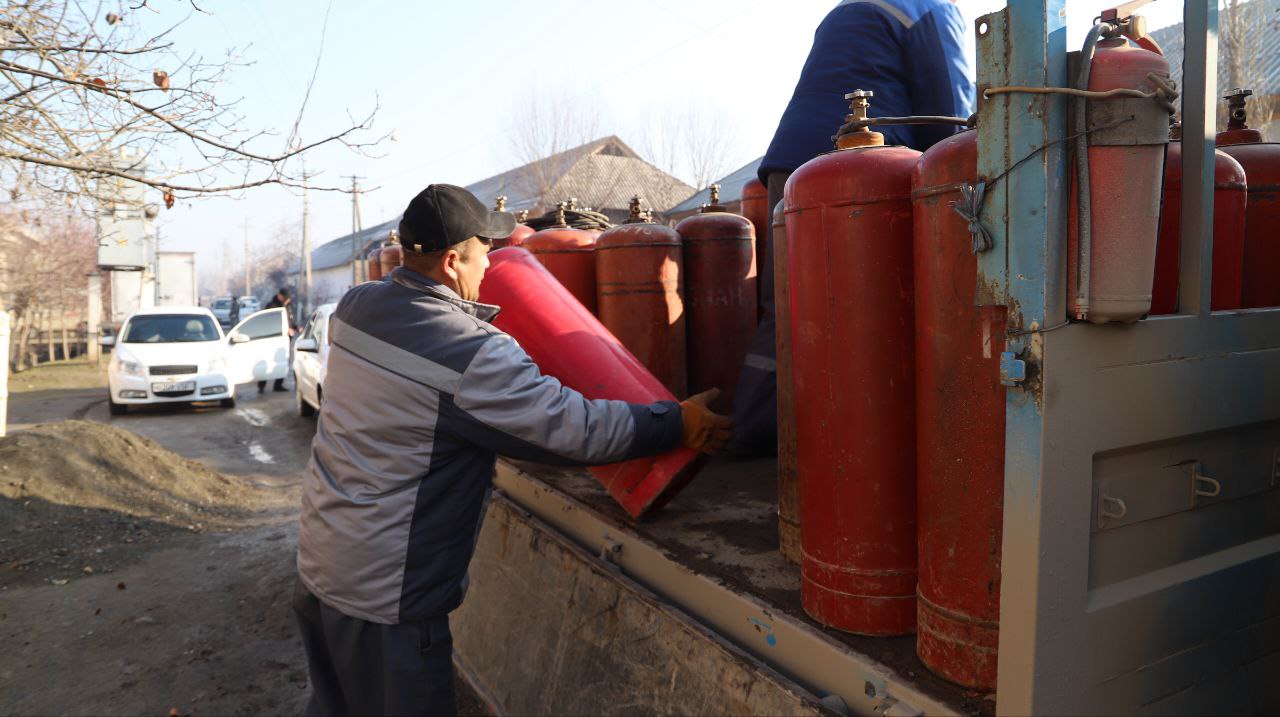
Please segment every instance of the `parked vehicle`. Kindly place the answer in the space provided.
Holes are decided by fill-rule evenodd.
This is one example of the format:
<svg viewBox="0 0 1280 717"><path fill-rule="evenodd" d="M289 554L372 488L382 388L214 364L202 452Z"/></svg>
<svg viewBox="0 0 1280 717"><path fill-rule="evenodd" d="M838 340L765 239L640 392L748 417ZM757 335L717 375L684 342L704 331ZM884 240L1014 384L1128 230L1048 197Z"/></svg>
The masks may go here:
<svg viewBox="0 0 1280 717"><path fill-rule="evenodd" d="M155 305L160 306L190 306L197 303L196 265L195 252L156 252L156 270Z"/></svg>
<svg viewBox="0 0 1280 717"><path fill-rule="evenodd" d="M231 322L230 318L231 314L233 297L229 296L221 296L214 299L210 308L217 321L223 326L229 326Z"/></svg>
<svg viewBox="0 0 1280 717"><path fill-rule="evenodd" d="M248 295L239 297L240 309L240 315L245 316L255 313L261 309L261 303L257 297Z"/></svg>
<svg viewBox="0 0 1280 717"><path fill-rule="evenodd" d="M212 311L201 307L161 307L134 312L126 319L117 336L103 336L99 343L114 350L108 368L109 409L113 415L125 415L130 405L218 400L224 408L235 406L236 385L256 380L283 378L288 370L289 341L287 320L283 309L271 309L249 316L224 335Z"/></svg>
<svg viewBox="0 0 1280 717"><path fill-rule="evenodd" d="M328 303L320 306L314 311L295 344L295 355L293 361L293 367L295 379L295 395L299 416L314 416L321 404L323 393L322 387L329 353L328 330L329 319L336 307L336 303Z"/></svg>

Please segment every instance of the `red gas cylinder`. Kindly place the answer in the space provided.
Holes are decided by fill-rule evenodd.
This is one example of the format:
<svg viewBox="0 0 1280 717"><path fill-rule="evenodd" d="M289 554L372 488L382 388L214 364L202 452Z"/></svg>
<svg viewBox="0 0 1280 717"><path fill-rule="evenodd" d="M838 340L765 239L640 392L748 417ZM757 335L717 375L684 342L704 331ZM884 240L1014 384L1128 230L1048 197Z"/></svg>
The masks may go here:
<svg viewBox="0 0 1280 717"><path fill-rule="evenodd" d="M1090 228L1088 273L1079 272L1084 244L1078 234L1078 211L1070 211L1068 262L1068 308L1072 317L1098 323L1138 320L1150 311L1160 207L1162 170L1169 115L1152 100L1135 100L1139 104L1124 107L1121 100L1088 100L1088 165ZM1123 37L1099 41L1091 66L1088 89L1094 91L1128 88L1149 92L1157 89L1147 74L1169 81L1169 65L1160 54L1127 45ZM1116 111L1136 115L1137 119L1116 125ZM1071 207L1078 207L1074 182Z"/></svg>
<svg viewBox="0 0 1280 717"><path fill-rule="evenodd" d="M732 395L757 322L755 234L751 223L740 215L729 213L718 202L719 185L711 185L711 204L703 206L701 212L678 223L676 229L683 243L688 340L688 380L690 394L717 387L723 392L711 408L725 414L732 406Z"/></svg>
<svg viewBox="0 0 1280 717"><path fill-rule="evenodd" d="M1280 265L1280 143L1263 143L1261 132L1247 127L1245 98L1253 93L1249 90L1236 89L1226 95L1230 109L1228 129L1217 135L1218 146L1242 166L1248 181L1245 225L1242 306L1248 308L1280 306L1280 281L1277 277L1277 269Z"/></svg>
<svg viewBox="0 0 1280 717"><path fill-rule="evenodd" d="M792 173L784 190L789 267L789 286L802 545L801 605L817 622L868 636L912 633L916 620L916 572L915 427L912 261L911 171L921 153L906 147L883 147L883 135L863 129L839 136L836 151L813 159ZM850 120L865 119L869 93L857 91Z"/></svg>
<svg viewBox="0 0 1280 717"><path fill-rule="evenodd" d="M796 433L792 370L790 309L788 281L788 263L784 203L779 201L772 214L772 238L775 296L775 320L778 447L777 451L779 539L780 551L787 560L797 564L801 562L799 497L798 493Z"/></svg>
<svg viewBox="0 0 1280 717"><path fill-rule="evenodd" d="M758 273L766 266L765 257L769 256L770 248L768 242L769 226L772 216L768 202L767 187L757 178L752 178L744 184L741 196L741 214L753 224L756 240L756 264ZM758 302L760 306L758 316L763 316L763 304L766 297L758 291Z"/></svg>
<svg viewBox="0 0 1280 717"><path fill-rule="evenodd" d="M542 371L592 399L611 399L639 403L676 400L674 396L554 277L525 248L511 247L490 252L490 266L481 285L480 301L505 307L493 324L514 337ZM701 454L683 447L663 455L590 468L593 474L632 518L642 518L661 507L683 487L703 463Z"/></svg>
<svg viewBox="0 0 1280 717"><path fill-rule="evenodd" d="M1246 174L1240 163L1222 151L1215 151L1211 310L1239 309L1242 305L1242 279L1244 268L1244 244L1246 213ZM1174 314L1178 309L1178 289L1180 265L1182 184L1181 143L1180 136L1168 144L1164 174L1164 194L1157 251L1151 315Z"/></svg>
<svg viewBox="0 0 1280 717"><path fill-rule="evenodd" d="M960 187L978 182L976 130L968 130L938 143L923 154L912 178L914 243L917 516L919 556L917 651L923 663L936 674L970 688L994 691L996 683L1004 480L1005 390L998 380L1000 355L1005 346L1006 310L1000 306L974 306L978 265L967 223L952 207L962 199Z"/></svg>
<svg viewBox="0 0 1280 717"><path fill-rule="evenodd" d="M369 251L367 255L368 278L371 282L379 280L384 276L380 260L381 247L375 247Z"/></svg>
<svg viewBox="0 0 1280 717"><path fill-rule="evenodd" d="M517 224L512 234L508 237L504 239L494 240L493 245L493 249L502 248L508 246L521 246L527 238L535 233L534 229L525 224Z"/></svg>
<svg viewBox="0 0 1280 717"><path fill-rule="evenodd" d="M596 233L568 228L561 210L559 225L538 231L526 238L521 245L528 250L594 315L596 311L596 274L594 248Z"/></svg>
<svg viewBox="0 0 1280 717"><path fill-rule="evenodd" d="M403 250L399 242L398 234L393 234L389 242L383 245L380 252L379 257L380 266L382 275L387 276L397 267L403 265Z"/></svg>
<svg viewBox="0 0 1280 717"><path fill-rule="evenodd" d="M686 332L682 288L682 252L679 235L669 227L645 221L641 216L639 196L631 200L631 218L625 223L605 231L597 238L595 250L598 316L602 324L676 396L687 396L686 365Z"/></svg>

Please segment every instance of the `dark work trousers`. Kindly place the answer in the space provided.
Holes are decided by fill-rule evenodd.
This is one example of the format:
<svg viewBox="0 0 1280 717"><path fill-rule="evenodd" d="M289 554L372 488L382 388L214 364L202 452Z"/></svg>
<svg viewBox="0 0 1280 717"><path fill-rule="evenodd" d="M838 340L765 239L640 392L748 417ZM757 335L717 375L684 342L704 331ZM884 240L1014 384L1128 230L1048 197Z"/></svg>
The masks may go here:
<svg viewBox="0 0 1280 717"><path fill-rule="evenodd" d="M746 355L735 391L732 412L734 424L734 435L728 450L732 458L745 458L776 454L777 440L776 348L774 305L774 282L786 278L774 276L774 261L770 252L758 258L761 297L764 311ZM767 246L772 250L772 210L782 198L784 186L790 172L771 172L767 179L770 225L768 229L770 237Z"/></svg>
<svg viewBox="0 0 1280 717"><path fill-rule="evenodd" d="M311 717L382 715L456 715L451 635L447 615L416 622L380 624L349 616L323 603L299 582L295 589L293 607L308 657L311 694L305 714Z"/></svg>

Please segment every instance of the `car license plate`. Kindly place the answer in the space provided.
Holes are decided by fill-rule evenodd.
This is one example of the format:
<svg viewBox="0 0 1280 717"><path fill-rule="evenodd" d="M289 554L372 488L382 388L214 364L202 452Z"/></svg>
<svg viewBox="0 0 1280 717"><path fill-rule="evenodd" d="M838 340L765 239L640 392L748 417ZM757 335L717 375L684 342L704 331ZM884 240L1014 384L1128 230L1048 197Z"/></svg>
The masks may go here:
<svg viewBox="0 0 1280 717"><path fill-rule="evenodd" d="M160 382L152 383L152 393L191 391L195 391L195 381L186 381L184 382Z"/></svg>

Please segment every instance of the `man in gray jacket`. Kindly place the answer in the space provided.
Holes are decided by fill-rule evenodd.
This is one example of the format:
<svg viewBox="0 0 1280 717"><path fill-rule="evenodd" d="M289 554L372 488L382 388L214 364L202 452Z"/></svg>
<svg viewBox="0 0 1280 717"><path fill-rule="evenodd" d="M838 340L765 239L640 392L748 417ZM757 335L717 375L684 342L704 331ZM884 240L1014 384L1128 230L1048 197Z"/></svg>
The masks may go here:
<svg viewBox="0 0 1280 717"><path fill-rule="evenodd" d="M489 324L499 308L477 302L490 240L508 236L515 227L511 214L490 211L466 189L436 183L411 200L399 226L405 261L386 280L361 284L343 296L329 323L330 344L324 399L304 481L295 608L309 660L312 692L307 714L453 714L455 707L448 613L460 605L466 590L467 572L490 491L496 455L562 465L603 464L666 452L682 444L709 452L721 449L731 433L729 421L705 408L712 395L646 405L588 399L543 374L512 338Z"/></svg>

